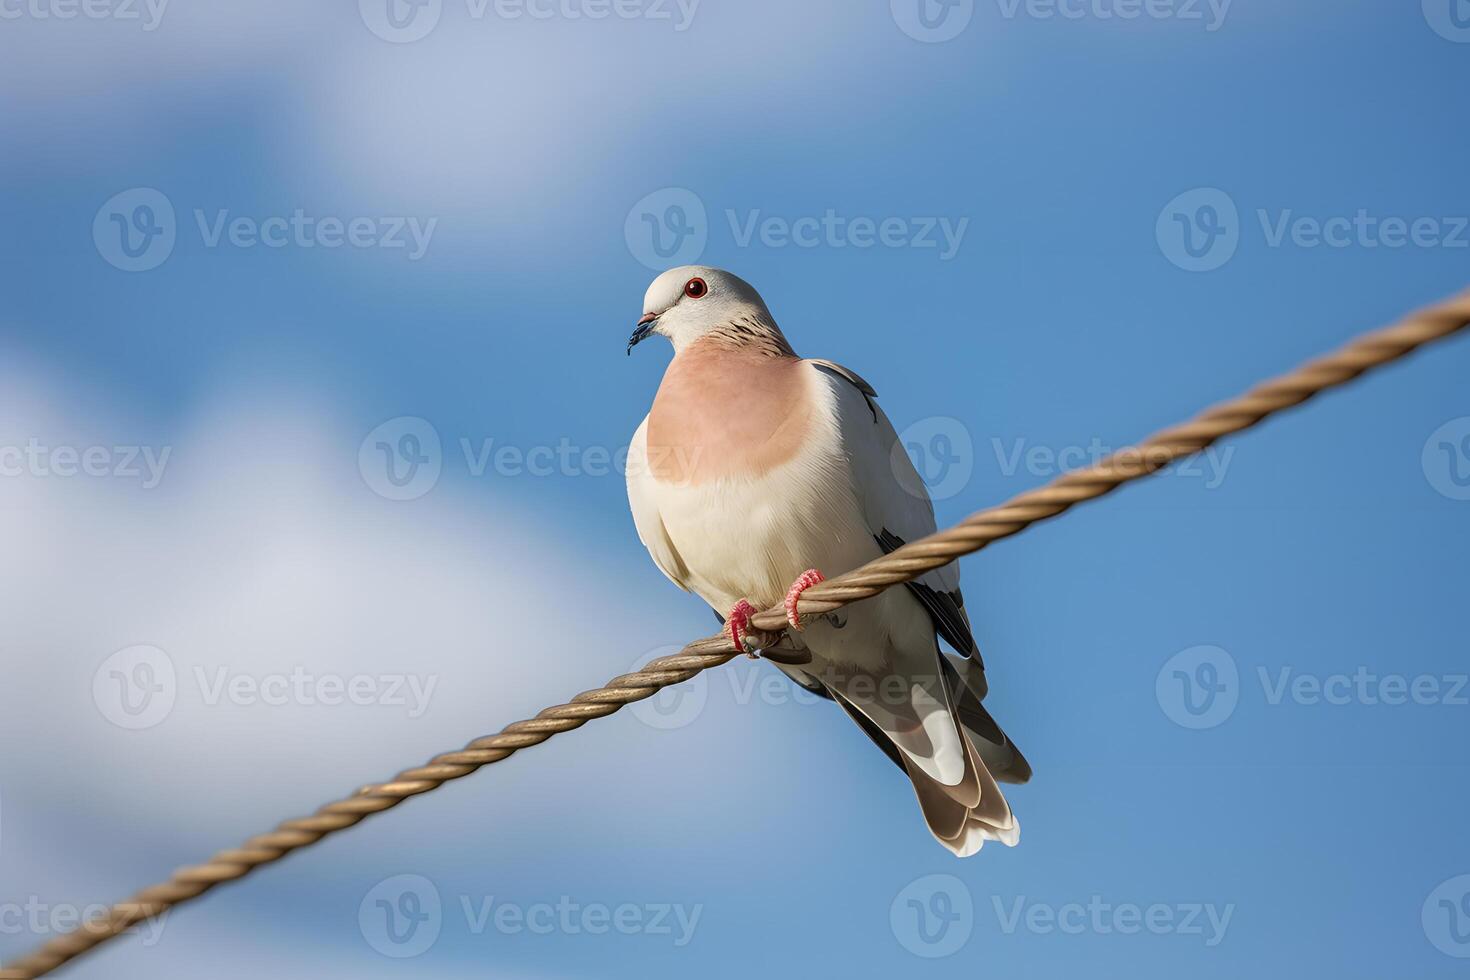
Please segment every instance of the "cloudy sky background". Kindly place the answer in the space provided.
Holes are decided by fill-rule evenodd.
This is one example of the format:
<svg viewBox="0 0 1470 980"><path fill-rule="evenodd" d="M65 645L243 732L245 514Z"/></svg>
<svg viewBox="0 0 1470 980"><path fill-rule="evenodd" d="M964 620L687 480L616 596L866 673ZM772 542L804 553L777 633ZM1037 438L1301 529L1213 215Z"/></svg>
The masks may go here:
<svg viewBox="0 0 1470 980"><path fill-rule="evenodd" d="M1258 217L1453 219L1470 213L1462 106L1470 49L1445 10L1244 1L1191 18L1048 17L987 1L953 40L927 44L905 33L902 3L703 1L687 27L662 19L478 18L449 0L422 41L392 44L368 29L372 7L171 0L158 22L22 17L0 20L0 447L106 447L110 476L23 471L0 481L0 954L13 957L50 934L13 913L105 902L328 800L521 718L713 628L710 613L666 584L635 540L619 475L605 467L644 414L668 355L654 344L621 355L648 279L649 242L624 235L636 203L682 187L705 208L703 257L755 282L800 351L849 364L874 382L898 427L959 440L938 508L942 523L1049 479L1064 450L1119 446L1466 283L1470 247L1273 246ZM1436 445L1469 434L1463 342L1397 366L1235 441L1199 472L1164 475L964 562L967 593L990 669L994 710L1029 754L1038 778L1010 795L1024 826L1022 846L957 863L929 839L905 782L831 706L800 703L765 665L739 662L656 708L618 714L378 818L169 917L156 943L135 936L75 966L71 976L550 977L800 974L1016 974L1456 976L1469 949L1433 914L1463 896L1466 705L1273 704L1258 677L1376 673L1449 679L1463 672L1467 508ZM424 256L387 248L210 247L195 218L291 216L437 219ZM198 682L302 673L412 678L433 688L424 706L231 703ZM967 223L958 249L740 243L748 222L821 216ZM462 907L555 905L564 896L579 906L698 909L692 933L476 930ZM158 268L130 274L110 264L92 229L103 203L132 188L155 188L176 210L176 246ZM1224 935L1029 928L1007 928L1012 908L1060 908L1105 904L1230 909ZM93 694L96 675L115 653L142 645L162 650L175 672L174 707L151 728L120 728ZM1190 273L1156 225L1171 200L1196 188L1220 188L1238 210L1236 252L1215 271ZM1155 682L1175 656L1208 645L1237 666L1237 707L1215 727L1190 731ZM390 500L359 449L386 421L423 418L440 441L438 481L415 500ZM442 903L437 940L411 959L382 955L373 891L400 874L429 882ZM550 476L494 464L477 475L461 444L571 448ZM934 913L956 907L949 956L914 931L910 896ZM158 484L114 472L128 446L169 453Z"/></svg>

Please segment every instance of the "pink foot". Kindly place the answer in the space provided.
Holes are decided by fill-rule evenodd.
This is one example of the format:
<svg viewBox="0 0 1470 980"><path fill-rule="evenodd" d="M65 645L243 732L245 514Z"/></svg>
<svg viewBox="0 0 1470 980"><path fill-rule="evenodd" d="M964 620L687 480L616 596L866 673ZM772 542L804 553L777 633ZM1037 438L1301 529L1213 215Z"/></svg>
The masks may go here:
<svg viewBox="0 0 1470 980"><path fill-rule="evenodd" d="M751 619L759 612L747 600L743 599L730 610L726 618L726 626L735 649L740 652L744 652L750 659L757 659L757 654L746 649L744 642L745 634L749 630Z"/></svg>
<svg viewBox="0 0 1470 980"><path fill-rule="evenodd" d="M825 577L817 569L809 569L796 579L789 590L785 598L785 607L789 624L796 631L804 631L797 609L800 597L805 590L819 583L825 581Z"/></svg>

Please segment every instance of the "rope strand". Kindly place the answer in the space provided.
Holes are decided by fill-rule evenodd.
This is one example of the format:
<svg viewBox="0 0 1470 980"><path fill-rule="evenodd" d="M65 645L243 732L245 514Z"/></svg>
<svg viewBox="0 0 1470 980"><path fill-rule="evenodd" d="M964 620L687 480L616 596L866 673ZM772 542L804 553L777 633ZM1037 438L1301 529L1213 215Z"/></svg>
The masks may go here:
<svg viewBox="0 0 1470 980"><path fill-rule="evenodd" d="M1207 448L1222 437L1248 429L1264 419L1470 325L1470 291L1384 329L1364 335L1345 346L1149 438L997 506L973 514L955 526L906 545L855 570L807 589L799 599L800 614L823 614L877 594L1060 514ZM387 809L586 723L734 659L737 654L724 635L693 641L678 654L660 659L525 720L399 774L387 782L365 786L349 797L325 805L312 815L283 822L275 830L218 853L205 863L176 870L168 880L113 906L108 913L54 939L0 971L0 980L34 980L148 919ZM772 645L787 625L785 608L777 606L754 617L751 640L758 645Z"/></svg>

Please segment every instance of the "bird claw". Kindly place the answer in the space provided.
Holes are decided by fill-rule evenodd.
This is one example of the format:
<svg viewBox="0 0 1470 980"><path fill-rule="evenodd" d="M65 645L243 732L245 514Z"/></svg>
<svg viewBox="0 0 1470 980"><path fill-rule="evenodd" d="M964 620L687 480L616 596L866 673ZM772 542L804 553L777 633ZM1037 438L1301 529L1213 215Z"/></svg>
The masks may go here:
<svg viewBox="0 0 1470 980"><path fill-rule="evenodd" d="M800 597L805 590L826 580L821 572L815 569L809 569L796 579L790 588L785 598L785 607L788 621L792 629L799 632L804 630L798 611L798 604Z"/></svg>
<svg viewBox="0 0 1470 980"><path fill-rule="evenodd" d="M758 654L746 648L744 644L745 635L749 631L751 620L758 612L746 599L741 599L730 611L726 618L726 627L733 645L738 652L743 652L751 659L758 659Z"/></svg>

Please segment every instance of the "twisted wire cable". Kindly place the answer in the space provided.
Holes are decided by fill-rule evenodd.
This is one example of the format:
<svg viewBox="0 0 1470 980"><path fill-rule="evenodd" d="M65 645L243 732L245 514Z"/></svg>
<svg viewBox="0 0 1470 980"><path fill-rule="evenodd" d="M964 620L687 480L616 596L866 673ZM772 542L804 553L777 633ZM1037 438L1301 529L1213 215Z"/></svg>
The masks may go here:
<svg viewBox="0 0 1470 980"><path fill-rule="evenodd" d="M1462 330L1470 316L1470 291L1412 315L1395 325L1363 335L1335 351L1258 385L1240 396L1207 409L1188 422L1167 428L1090 466L1065 473L1044 486L1018 495L1004 504L972 514L957 525L908 544L853 571L804 591L798 609L803 614L822 614L875 595L894 584L905 582L1088 501L1208 448L1222 437L1249 429L1271 415L1300 404L1327 389L1340 386L1374 368L1396 361L1422 346ZM778 630L786 624L785 609L771 609L752 618L752 625L763 630Z"/></svg>
<svg viewBox="0 0 1470 980"><path fill-rule="evenodd" d="M1470 326L1470 291L1383 328L1363 335L1344 346L1132 446L963 520L957 525L908 544L857 569L810 588L801 595L798 610L801 615L828 613L935 569L1201 451L1223 437L1252 427L1264 419ZM153 885L0 970L0 980L35 980L144 921L394 806L586 723L727 662L737 655L727 636L718 635L693 642L674 655L657 659L638 671L613 678L607 684L473 742L322 807L309 816L284 821L273 830L213 856L206 863L177 869L166 882ZM786 610L778 606L754 616L748 642L760 648L776 644L787 624Z"/></svg>

